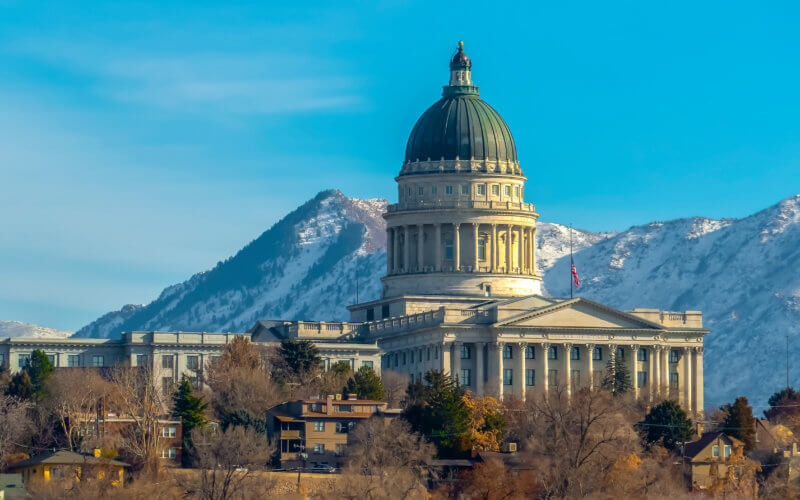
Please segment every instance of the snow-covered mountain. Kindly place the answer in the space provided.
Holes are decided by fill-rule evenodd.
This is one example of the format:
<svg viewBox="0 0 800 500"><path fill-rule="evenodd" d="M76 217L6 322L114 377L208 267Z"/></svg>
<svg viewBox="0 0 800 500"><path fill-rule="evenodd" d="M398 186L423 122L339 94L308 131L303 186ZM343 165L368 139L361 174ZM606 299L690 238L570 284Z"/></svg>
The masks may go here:
<svg viewBox="0 0 800 500"><path fill-rule="evenodd" d="M11 337L55 338L67 338L73 335L73 332L53 329L37 325L30 324L17 321L6 321L0 320L0 339Z"/></svg>
<svg viewBox="0 0 800 500"><path fill-rule="evenodd" d="M595 233L577 230L572 233L575 262L582 279L579 294L617 308L650 307L674 310L703 310L705 325L713 331L706 337L705 374L707 403L717 405L743 393L759 402L784 385L785 336L798 337L800 325L800 196L794 196L744 219L688 218L637 226L621 232ZM385 224L381 216L387 201L350 199L338 191L324 191L280 221L232 257L212 269L164 290L158 299L144 306L129 306L106 315L75 333L81 337L111 337L127 330L242 331L251 327L257 319L271 318L321 320L345 320L348 316L345 306L355 302L357 279L360 301L379 297L381 276L385 273ZM547 292L558 297L568 295L569 228L558 224L541 222L538 226L537 258ZM795 381L800 377L800 362L790 369ZM800 354L800 342L791 350L795 358Z"/></svg>

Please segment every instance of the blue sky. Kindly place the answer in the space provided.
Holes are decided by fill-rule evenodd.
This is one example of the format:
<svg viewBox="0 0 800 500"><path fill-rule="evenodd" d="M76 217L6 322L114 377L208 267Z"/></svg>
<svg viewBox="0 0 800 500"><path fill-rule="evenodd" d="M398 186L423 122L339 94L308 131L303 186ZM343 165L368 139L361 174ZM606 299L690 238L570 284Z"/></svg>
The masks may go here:
<svg viewBox="0 0 800 500"><path fill-rule="evenodd" d="M591 230L624 229L635 224L687 216L743 217L800 191L800 58L799 7L789 2L345 2L243 2L31 2L0 0L0 317L74 330L121 304L151 301L164 286L178 282L232 254L293 208L324 188L338 188L350 196L392 198L407 136L417 117L438 98L447 77L447 62L459 38L464 40L482 96L504 116L515 136L523 169L529 178L526 194L545 219Z"/></svg>

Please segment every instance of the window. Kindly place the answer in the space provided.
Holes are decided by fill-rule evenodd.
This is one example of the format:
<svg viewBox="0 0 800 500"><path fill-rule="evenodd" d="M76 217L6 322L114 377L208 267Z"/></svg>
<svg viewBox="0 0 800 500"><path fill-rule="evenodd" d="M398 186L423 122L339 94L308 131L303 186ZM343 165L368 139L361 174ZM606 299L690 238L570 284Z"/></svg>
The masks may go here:
<svg viewBox="0 0 800 500"><path fill-rule="evenodd" d="M410 354L410 364L413 364L414 362L415 357L414 354L415 354L414 351L411 351Z"/></svg>
<svg viewBox="0 0 800 500"><path fill-rule="evenodd" d="M573 387L581 386L580 385L580 370L571 370L570 377L570 381Z"/></svg>
<svg viewBox="0 0 800 500"><path fill-rule="evenodd" d="M525 358L528 359L535 359L535 348L532 346L527 346L525 349Z"/></svg>
<svg viewBox="0 0 800 500"><path fill-rule="evenodd" d="M407 189L407 196L410 198L412 194L412 188L409 186Z"/></svg>
<svg viewBox="0 0 800 500"><path fill-rule="evenodd" d="M413 385L415 381L414 380L414 375L412 372L410 375L410 383Z"/></svg>
<svg viewBox="0 0 800 500"><path fill-rule="evenodd" d="M462 184L461 187L461 195L466 196L470 195L469 194L469 185L467 184Z"/></svg>
<svg viewBox="0 0 800 500"><path fill-rule="evenodd" d="M431 186L431 194L433 195L437 195L438 193L438 188L435 184L434 186Z"/></svg>
<svg viewBox="0 0 800 500"><path fill-rule="evenodd" d="M503 372L503 385L510 386L513 384L513 370L511 369L504 369Z"/></svg>
<svg viewBox="0 0 800 500"><path fill-rule="evenodd" d="M471 370L469 369L463 369L461 370L460 379L460 384L464 386L470 386L471 384Z"/></svg>
<svg viewBox="0 0 800 500"><path fill-rule="evenodd" d="M535 386L535 369L526 369L526 385L529 386Z"/></svg>
<svg viewBox="0 0 800 500"><path fill-rule="evenodd" d="M520 196L519 194L520 190L519 186L514 186L514 198L519 198Z"/></svg>
<svg viewBox="0 0 800 500"><path fill-rule="evenodd" d="M217 363L220 360L221 356L219 355L213 355L210 357L210 361L213 365L213 363Z"/></svg>
<svg viewBox="0 0 800 500"><path fill-rule="evenodd" d="M453 193L453 186L451 185L446 185L445 188L445 194L448 195L452 195Z"/></svg>
<svg viewBox="0 0 800 500"><path fill-rule="evenodd" d="M719 451L719 445L714 445L712 448L712 457L717 458L720 456Z"/></svg>
<svg viewBox="0 0 800 500"><path fill-rule="evenodd" d="M616 355L619 359L624 360L625 356L625 352L623 348L622 347L618 347L616 351Z"/></svg>
<svg viewBox="0 0 800 500"><path fill-rule="evenodd" d="M679 361L680 356L679 355L679 351L675 349L671 349L669 355L669 362L672 363L678 363Z"/></svg>
<svg viewBox="0 0 800 500"><path fill-rule="evenodd" d="M335 445L335 454L338 456L342 456L344 453L346 446L347 445L342 443L338 443L336 444Z"/></svg>
<svg viewBox="0 0 800 500"><path fill-rule="evenodd" d="M67 361L69 367L79 367L80 365L80 356L78 355L68 355ZM138 362L137 360L137 364L138 366ZM137 359L138 361L138 356Z"/></svg>
<svg viewBox="0 0 800 500"><path fill-rule="evenodd" d="M499 185L492 185L491 188L491 194L494 196L499 196Z"/></svg>
<svg viewBox="0 0 800 500"><path fill-rule="evenodd" d="M679 387L679 382L678 373L670 373L670 379L669 383L670 389L678 389Z"/></svg>
<svg viewBox="0 0 800 500"><path fill-rule="evenodd" d="M554 360L558 359L558 352L557 348L558 347L552 346L548 348L548 359L550 360Z"/></svg>
<svg viewBox="0 0 800 500"><path fill-rule="evenodd" d="M352 412L352 405L335 405L334 407L335 411L344 412Z"/></svg>
<svg viewBox="0 0 800 500"><path fill-rule="evenodd" d="M504 345L503 348L503 359L513 359L513 349L511 345Z"/></svg>
<svg viewBox="0 0 800 500"><path fill-rule="evenodd" d="M22 354L18 355L18 364L19 368L23 368L27 366L30 362L30 354Z"/></svg>
<svg viewBox="0 0 800 500"><path fill-rule="evenodd" d="M487 242L486 238L480 238L478 242L478 259L483 261L487 259L487 254L486 250L487 246Z"/></svg>
<svg viewBox="0 0 800 500"><path fill-rule="evenodd" d="M190 370L196 371L198 369L199 365L198 360L198 356L194 355L188 355L186 361L187 369Z"/></svg>
<svg viewBox="0 0 800 500"><path fill-rule="evenodd" d="M647 361L647 350L644 348L640 348L637 352L637 361Z"/></svg>
<svg viewBox="0 0 800 500"><path fill-rule="evenodd" d="M383 304L382 307L382 318L385 319L390 317L390 311L389 304Z"/></svg>
<svg viewBox="0 0 800 500"><path fill-rule="evenodd" d="M478 196L485 196L486 192L486 188L485 184L477 184L476 187Z"/></svg>
<svg viewBox="0 0 800 500"><path fill-rule="evenodd" d="M507 197L511 197L511 186L509 185L504 185L504 196Z"/></svg>
<svg viewBox="0 0 800 500"><path fill-rule="evenodd" d="M407 357L407 356L406 352L403 352L401 357L402 361L402 365L406 365Z"/></svg>
<svg viewBox="0 0 800 500"><path fill-rule="evenodd" d="M446 239L444 244L445 250L445 259L451 259L451 261L454 257L453 240L451 239Z"/></svg>
<svg viewBox="0 0 800 500"><path fill-rule="evenodd" d="M419 186L418 190L418 194L421 196L424 195L424 188L423 186Z"/></svg>
<svg viewBox="0 0 800 500"><path fill-rule="evenodd" d="M375 312L373 308L370 308L366 310L366 321L374 321L375 317Z"/></svg>
<svg viewBox="0 0 800 500"><path fill-rule="evenodd" d="M351 422L336 422L336 432L339 433L343 433L345 434L352 430L354 426L354 422L350 421Z"/></svg>
<svg viewBox="0 0 800 500"><path fill-rule="evenodd" d="M162 368L168 369L172 369L173 367L173 356L171 355L163 355L162 358Z"/></svg>
<svg viewBox="0 0 800 500"><path fill-rule="evenodd" d="M55 366L56 364L56 359L55 355L50 354L48 355L47 356L49 361L51 365Z"/></svg>
<svg viewBox="0 0 800 500"><path fill-rule="evenodd" d="M648 374L646 371L638 371L637 374L637 387L641 388L645 386L647 384Z"/></svg>
<svg viewBox="0 0 800 500"><path fill-rule="evenodd" d="M426 361L427 360L429 361L431 358L431 351L430 347L427 347Z"/></svg>
<svg viewBox="0 0 800 500"><path fill-rule="evenodd" d="M4 354L0 353L0 368L4 367L5 361Z"/></svg>
<svg viewBox="0 0 800 500"><path fill-rule="evenodd" d="M460 354L460 358L463 359L471 359L471 352L472 346L467 344L463 344L461 345Z"/></svg>
<svg viewBox="0 0 800 500"><path fill-rule="evenodd" d="M161 432L161 436L167 438L172 438L176 437L176 427L162 427Z"/></svg>
<svg viewBox="0 0 800 500"><path fill-rule="evenodd" d="M161 458L170 459L176 459L177 455L177 449L175 448L165 448L161 450Z"/></svg>
<svg viewBox="0 0 800 500"><path fill-rule="evenodd" d="M578 347L572 347L570 351L570 359L573 360L580 360L580 348Z"/></svg>
<svg viewBox="0 0 800 500"><path fill-rule="evenodd" d="M439 359L439 349L437 345L434 349L434 359L437 360Z"/></svg>
<svg viewBox="0 0 800 500"><path fill-rule="evenodd" d="M162 380L162 391L165 395L172 392L173 381L171 377L163 377Z"/></svg>
<svg viewBox="0 0 800 500"><path fill-rule="evenodd" d="M558 383L558 370L556 369L550 369L548 372L548 384L551 386L556 386Z"/></svg>
<svg viewBox="0 0 800 500"><path fill-rule="evenodd" d="M731 445L725 445L724 444L723 449L724 458L728 458L730 456L731 452Z"/></svg>
<svg viewBox="0 0 800 500"><path fill-rule="evenodd" d="M365 366L371 368L371 369L374 368L374 364L373 361L362 361L362 366Z"/></svg>
<svg viewBox="0 0 800 500"><path fill-rule="evenodd" d="M141 354L140 354L136 356L136 365L139 366L146 366L147 364L147 355Z"/></svg>
<svg viewBox="0 0 800 500"><path fill-rule="evenodd" d="M101 367L105 366L104 363L104 356L100 355L92 355L91 364L92 367Z"/></svg>
<svg viewBox="0 0 800 500"><path fill-rule="evenodd" d="M323 421L314 421L313 424L313 428L315 432L324 432L325 428L325 422Z"/></svg>
<svg viewBox="0 0 800 500"><path fill-rule="evenodd" d="M318 403L313 403L309 405L309 410L310 412L321 413L322 411L322 407L323 406Z"/></svg>
<svg viewBox="0 0 800 500"><path fill-rule="evenodd" d="M314 453L317 454L324 454L325 452L325 445L321 443L319 443L314 445Z"/></svg>

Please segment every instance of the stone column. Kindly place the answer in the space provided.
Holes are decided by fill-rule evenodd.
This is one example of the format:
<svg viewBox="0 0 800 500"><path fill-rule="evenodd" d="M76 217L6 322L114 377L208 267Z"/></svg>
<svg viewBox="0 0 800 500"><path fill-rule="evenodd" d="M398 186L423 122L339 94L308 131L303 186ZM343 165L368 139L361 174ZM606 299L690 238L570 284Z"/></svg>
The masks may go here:
<svg viewBox="0 0 800 500"><path fill-rule="evenodd" d="M504 376L503 378L504 371L503 356L504 342L498 342L494 345L496 345L499 376L497 377L498 383L498 400L502 401L503 397L504 383Z"/></svg>
<svg viewBox="0 0 800 500"><path fill-rule="evenodd" d="M629 362L629 370L631 374L632 383L633 387L633 394L635 399L638 399L639 395L638 380L638 374L637 376L638 366L637 356L639 345L630 345L631 354L631 358Z"/></svg>
<svg viewBox="0 0 800 500"><path fill-rule="evenodd" d="M453 224L454 230L454 252L455 270L460 272L460 265L461 267L460 258L460 224L455 223Z"/></svg>
<svg viewBox="0 0 800 500"><path fill-rule="evenodd" d="M683 399L685 403L684 407L685 411L689 414L693 411L692 404L692 349L688 347L683 349L683 367L684 371L683 378Z"/></svg>
<svg viewBox="0 0 800 500"><path fill-rule="evenodd" d="M694 396L693 409L698 414L704 411L703 373L703 347L695 347L694 350L695 353L693 370L694 374L694 390L693 392Z"/></svg>
<svg viewBox="0 0 800 500"><path fill-rule="evenodd" d="M586 354L586 364L588 372L588 377L586 385L589 389L594 389L594 377L593 362L594 344L585 344Z"/></svg>
<svg viewBox="0 0 800 500"><path fill-rule="evenodd" d="M403 253L404 261L404 272L406 273L410 272L410 251L411 247L410 234L410 226L407 225L403 226L404 230L404 249Z"/></svg>
<svg viewBox="0 0 800 500"><path fill-rule="evenodd" d="M473 262L473 272L479 272L479 257L478 253L479 247L479 224L475 223L473 225L473 247L474 251Z"/></svg>
<svg viewBox="0 0 800 500"><path fill-rule="evenodd" d="M530 274L536 274L535 246L535 239L536 229L535 227L531 229L531 242L529 252L530 250Z"/></svg>
<svg viewBox="0 0 800 500"><path fill-rule="evenodd" d="M542 375L540 379L543 383L543 388L545 392L549 391L549 358L548 360L550 344L548 343L543 343L541 346L542 372L543 371Z"/></svg>
<svg viewBox="0 0 800 500"><path fill-rule="evenodd" d="M506 236L507 234L506 243L506 274L510 274L512 271L512 225L508 224L506 227Z"/></svg>
<svg viewBox="0 0 800 500"><path fill-rule="evenodd" d="M524 226L519 226L518 249L519 273L523 275L524 269L524 234L525 230Z"/></svg>
<svg viewBox="0 0 800 500"><path fill-rule="evenodd" d="M418 232L417 267L418 272L422 272L424 267L424 227L422 224L418 224Z"/></svg>
<svg viewBox="0 0 800 500"><path fill-rule="evenodd" d="M442 233L441 228L441 223L437 223L435 226L435 271L441 271L443 267L442 258L442 242L441 237Z"/></svg>
<svg viewBox="0 0 800 500"><path fill-rule="evenodd" d="M655 401L657 397L657 384L656 382L657 378L655 374L656 370L656 365L658 364L657 359L655 352L655 346L648 347L648 389L650 401Z"/></svg>
<svg viewBox="0 0 800 500"><path fill-rule="evenodd" d="M475 355L475 392L476 396L484 396L484 343L474 343Z"/></svg>
<svg viewBox="0 0 800 500"><path fill-rule="evenodd" d="M439 346L440 353L441 369L445 375L449 375L451 367L450 344L446 342L442 342Z"/></svg>
<svg viewBox="0 0 800 500"><path fill-rule="evenodd" d="M566 386L567 396L570 397L572 392L571 367L571 354L572 344L564 344L564 362L563 364L565 373L562 378L565 382Z"/></svg>
<svg viewBox="0 0 800 500"><path fill-rule="evenodd" d="M398 227L392 228L393 236L393 272L398 274L400 266L400 236Z"/></svg>
<svg viewBox="0 0 800 500"><path fill-rule="evenodd" d="M519 342L517 345L517 349L519 357L518 366L519 373L518 377L520 381L519 383L520 391L518 396L522 401L526 401L526 394L527 390L526 379L527 364L526 355L527 343L523 342Z"/></svg>
<svg viewBox="0 0 800 500"><path fill-rule="evenodd" d="M669 380L669 358L670 348L667 346L662 349L660 354L660 358L659 360L661 365L660 382L660 388L663 397L668 398L670 397Z"/></svg>
<svg viewBox="0 0 800 500"><path fill-rule="evenodd" d="M461 378L461 350L462 342L458 341L454 341L452 344L453 375L453 379L457 381L460 385L462 383Z"/></svg>
<svg viewBox="0 0 800 500"><path fill-rule="evenodd" d="M394 260L393 252L392 229L387 227L386 231L387 243L387 275L392 274L393 268L393 258Z"/></svg>
<svg viewBox="0 0 800 500"><path fill-rule="evenodd" d="M492 231L491 240L491 273L497 273L498 261L499 258L498 253L497 224L491 224Z"/></svg>

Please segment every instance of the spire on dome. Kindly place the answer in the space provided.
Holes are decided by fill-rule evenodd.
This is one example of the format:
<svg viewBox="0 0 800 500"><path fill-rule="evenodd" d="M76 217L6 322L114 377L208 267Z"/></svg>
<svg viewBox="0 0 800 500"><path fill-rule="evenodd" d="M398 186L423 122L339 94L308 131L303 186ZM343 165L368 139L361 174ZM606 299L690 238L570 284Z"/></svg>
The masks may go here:
<svg viewBox="0 0 800 500"><path fill-rule="evenodd" d="M472 86L471 73L472 62L463 51L463 41L458 41L458 48L450 63L450 86Z"/></svg>

